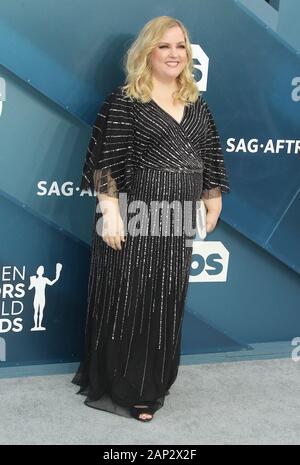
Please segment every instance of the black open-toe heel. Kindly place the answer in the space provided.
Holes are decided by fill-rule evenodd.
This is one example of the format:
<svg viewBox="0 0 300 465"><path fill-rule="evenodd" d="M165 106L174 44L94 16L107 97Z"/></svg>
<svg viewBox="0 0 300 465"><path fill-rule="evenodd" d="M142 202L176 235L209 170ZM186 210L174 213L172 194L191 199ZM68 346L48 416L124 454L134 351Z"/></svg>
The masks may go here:
<svg viewBox="0 0 300 465"><path fill-rule="evenodd" d="M133 406L130 407L130 412L132 416L133 417L138 420L143 422L147 422L152 420L155 412L154 404L147 403L147 406L142 407L142 406L137 407ZM142 418L138 417L142 414L146 414L151 415L151 418Z"/></svg>

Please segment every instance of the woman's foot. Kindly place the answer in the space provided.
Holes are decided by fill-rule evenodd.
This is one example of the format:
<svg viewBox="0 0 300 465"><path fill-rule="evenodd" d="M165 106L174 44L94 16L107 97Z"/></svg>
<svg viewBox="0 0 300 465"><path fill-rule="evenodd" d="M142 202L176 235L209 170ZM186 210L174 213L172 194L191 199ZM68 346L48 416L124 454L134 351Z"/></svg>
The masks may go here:
<svg viewBox="0 0 300 465"><path fill-rule="evenodd" d="M153 416L152 407L148 405L134 405L131 409L131 413L134 418L136 418L141 421L148 421L152 420ZM144 408L145 412L141 412Z"/></svg>
<svg viewBox="0 0 300 465"><path fill-rule="evenodd" d="M139 418L144 420L145 419L152 419L153 415L148 413L141 413L140 415L139 413ZM133 407L140 408L138 409L143 408L147 408L150 406L146 405L136 405Z"/></svg>

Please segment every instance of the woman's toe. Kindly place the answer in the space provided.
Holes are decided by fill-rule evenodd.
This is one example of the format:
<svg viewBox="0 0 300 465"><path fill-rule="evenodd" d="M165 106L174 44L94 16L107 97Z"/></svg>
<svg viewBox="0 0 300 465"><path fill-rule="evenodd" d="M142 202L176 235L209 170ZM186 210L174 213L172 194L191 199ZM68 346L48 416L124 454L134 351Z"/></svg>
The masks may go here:
<svg viewBox="0 0 300 465"><path fill-rule="evenodd" d="M145 419L153 418L152 417L152 415L146 414L142 414L141 413L140 418Z"/></svg>

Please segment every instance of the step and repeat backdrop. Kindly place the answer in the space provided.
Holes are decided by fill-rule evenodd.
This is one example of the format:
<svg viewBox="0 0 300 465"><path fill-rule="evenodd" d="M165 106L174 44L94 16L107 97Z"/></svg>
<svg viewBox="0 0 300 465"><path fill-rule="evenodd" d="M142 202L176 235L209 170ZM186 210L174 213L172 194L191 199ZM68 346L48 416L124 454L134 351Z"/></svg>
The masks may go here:
<svg viewBox="0 0 300 465"><path fill-rule="evenodd" d="M188 29L193 50L194 77L214 116L219 132L231 188L231 195L223 195L223 208L217 227L203 242L197 236L193 246L193 256L183 329L181 354L251 351L253 342L289 341L300 335L300 75L300 34L297 23L300 13L300 2L291 0L272 1L196 0L143 1L137 0L42 0L2 0L0 14L0 207L0 367L79 361L83 352L84 332L95 198L79 189L82 169L93 122L105 96L124 82L123 61L124 54L144 24L155 16L168 15L180 19Z"/></svg>

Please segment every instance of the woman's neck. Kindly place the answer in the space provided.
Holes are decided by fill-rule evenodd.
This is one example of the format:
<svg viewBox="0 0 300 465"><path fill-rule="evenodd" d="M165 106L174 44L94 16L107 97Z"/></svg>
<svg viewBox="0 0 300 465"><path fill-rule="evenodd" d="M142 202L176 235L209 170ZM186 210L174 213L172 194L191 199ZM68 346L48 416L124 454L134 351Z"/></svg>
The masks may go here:
<svg viewBox="0 0 300 465"><path fill-rule="evenodd" d="M165 96L169 95L171 98L172 94L178 89L176 78L174 81L174 79L166 81L159 80L154 77L152 79L152 96L157 96L157 97L161 96Z"/></svg>

